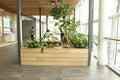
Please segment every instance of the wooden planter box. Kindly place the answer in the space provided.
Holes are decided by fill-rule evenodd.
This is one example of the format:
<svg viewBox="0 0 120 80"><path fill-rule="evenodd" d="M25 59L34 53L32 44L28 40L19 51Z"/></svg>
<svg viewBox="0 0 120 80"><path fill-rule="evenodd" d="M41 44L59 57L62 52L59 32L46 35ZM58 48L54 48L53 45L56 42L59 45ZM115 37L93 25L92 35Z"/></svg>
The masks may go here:
<svg viewBox="0 0 120 80"><path fill-rule="evenodd" d="M88 49L72 48L61 48L63 49L48 48L44 49L44 51L45 52L41 53L41 49L39 48L21 48L21 64L24 65L48 65L63 66L87 66L88 64Z"/></svg>

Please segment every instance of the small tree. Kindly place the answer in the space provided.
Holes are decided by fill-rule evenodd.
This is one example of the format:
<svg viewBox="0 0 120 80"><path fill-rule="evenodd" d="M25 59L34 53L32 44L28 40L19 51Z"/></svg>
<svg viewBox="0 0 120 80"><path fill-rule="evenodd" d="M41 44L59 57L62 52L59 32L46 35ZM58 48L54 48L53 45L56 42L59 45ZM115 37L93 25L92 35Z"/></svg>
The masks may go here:
<svg viewBox="0 0 120 80"><path fill-rule="evenodd" d="M60 5L56 6L53 8L52 9L50 12L50 15L54 17L54 19L58 20L62 18L63 19L65 19L65 17L72 14L72 10L68 4L64 4L62 0L58 0L59 4Z"/></svg>
<svg viewBox="0 0 120 80"><path fill-rule="evenodd" d="M70 18L67 17L70 16L72 14L72 10L68 4L64 4L62 0L58 0L59 4L60 5L56 6L53 8L52 9L50 12L50 15L53 16L54 19L59 20L59 22L57 22L56 21L55 26L58 26L61 33L62 34L63 34L66 39L66 41L69 41L68 38L69 40L68 35L69 33L73 33L76 32L76 26L77 28L80 24L80 21L75 22L75 18L70 19Z"/></svg>

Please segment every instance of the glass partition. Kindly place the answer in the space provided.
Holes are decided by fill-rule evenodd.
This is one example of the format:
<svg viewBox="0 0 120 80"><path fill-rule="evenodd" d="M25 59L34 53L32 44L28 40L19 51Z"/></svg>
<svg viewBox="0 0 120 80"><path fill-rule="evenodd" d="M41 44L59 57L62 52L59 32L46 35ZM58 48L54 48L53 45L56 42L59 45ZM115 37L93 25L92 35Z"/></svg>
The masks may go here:
<svg viewBox="0 0 120 80"><path fill-rule="evenodd" d="M108 66L112 68L119 73L120 73L120 39L116 38L105 38L107 41L107 47L108 61Z"/></svg>

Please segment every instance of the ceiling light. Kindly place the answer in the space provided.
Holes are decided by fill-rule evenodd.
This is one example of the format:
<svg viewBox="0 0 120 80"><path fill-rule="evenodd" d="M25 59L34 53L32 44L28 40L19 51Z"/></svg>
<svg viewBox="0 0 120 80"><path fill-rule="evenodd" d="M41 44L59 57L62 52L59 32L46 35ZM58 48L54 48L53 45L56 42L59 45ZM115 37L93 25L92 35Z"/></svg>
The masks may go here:
<svg viewBox="0 0 120 80"><path fill-rule="evenodd" d="M54 5L56 4L54 0L51 0L51 4Z"/></svg>

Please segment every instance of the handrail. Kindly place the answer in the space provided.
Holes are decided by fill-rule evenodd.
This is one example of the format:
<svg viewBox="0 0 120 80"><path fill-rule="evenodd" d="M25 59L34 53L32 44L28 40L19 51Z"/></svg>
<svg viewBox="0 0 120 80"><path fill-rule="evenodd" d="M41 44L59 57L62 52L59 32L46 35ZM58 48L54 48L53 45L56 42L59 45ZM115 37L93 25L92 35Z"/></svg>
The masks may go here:
<svg viewBox="0 0 120 80"><path fill-rule="evenodd" d="M105 39L117 41L120 41L120 39L117 38L105 37Z"/></svg>

